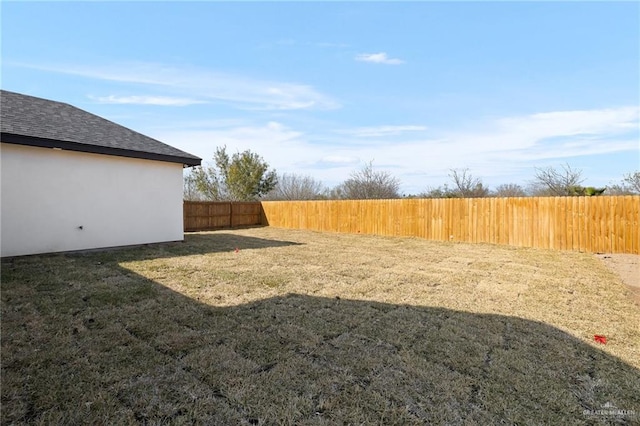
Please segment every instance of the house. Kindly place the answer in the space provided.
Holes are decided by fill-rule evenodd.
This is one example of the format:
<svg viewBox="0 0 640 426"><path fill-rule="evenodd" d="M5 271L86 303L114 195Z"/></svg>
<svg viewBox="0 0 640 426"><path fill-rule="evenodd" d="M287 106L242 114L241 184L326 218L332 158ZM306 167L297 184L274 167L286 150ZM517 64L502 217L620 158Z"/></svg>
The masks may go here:
<svg viewBox="0 0 640 426"><path fill-rule="evenodd" d="M202 159L68 104L0 90L0 164L1 168L0 241L0 257L111 247L183 240L182 173L184 167L200 165Z"/></svg>

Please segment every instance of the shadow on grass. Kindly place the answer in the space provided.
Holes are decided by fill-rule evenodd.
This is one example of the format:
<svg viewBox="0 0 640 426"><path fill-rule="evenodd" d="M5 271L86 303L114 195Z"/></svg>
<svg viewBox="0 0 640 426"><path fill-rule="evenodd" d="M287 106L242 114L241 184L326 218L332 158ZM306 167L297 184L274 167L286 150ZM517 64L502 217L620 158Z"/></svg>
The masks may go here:
<svg viewBox="0 0 640 426"><path fill-rule="evenodd" d="M640 370L548 324L508 316L462 312L448 309L287 294L238 306L216 307L203 304L113 264L100 265L110 287L107 293L95 267L106 256L118 255L118 260L151 258L182 253L179 243L131 251L33 257L2 262L2 423L87 424L401 424L590 424L602 422L634 423L640 409ZM215 246L215 235L188 235L196 253L231 250L235 243L251 248L293 244L241 237L223 246ZM73 284L82 276L93 277L79 285Z"/></svg>
<svg viewBox="0 0 640 426"><path fill-rule="evenodd" d="M96 255L106 260L125 261L138 261L178 256L199 255L233 251L237 248L241 250L280 247L295 245L303 245L302 243L245 236L221 230L214 231L184 234L184 241L148 244L136 246L72 253L78 255Z"/></svg>

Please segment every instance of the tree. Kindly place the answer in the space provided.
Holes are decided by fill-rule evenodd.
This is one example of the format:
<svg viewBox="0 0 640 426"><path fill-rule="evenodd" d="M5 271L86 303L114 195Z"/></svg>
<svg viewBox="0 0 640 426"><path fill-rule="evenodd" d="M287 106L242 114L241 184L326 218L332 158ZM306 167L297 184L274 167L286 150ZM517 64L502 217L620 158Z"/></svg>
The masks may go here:
<svg viewBox="0 0 640 426"><path fill-rule="evenodd" d="M504 184L498 185L491 195L497 197L523 197L528 195L522 186L512 183Z"/></svg>
<svg viewBox="0 0 640 426"><path fill-rule="evenodd" d="M604 188L588 187L577 186L572 188L572 194L570 195L579 196L596 196L601 195L605 192L607 188L605 186Z"/></svg>
<svg viewBox="0 0 640 426"><path fill-rule="evenodd" d="M567 164L562 166L562 170L558 170L552 167L542 168L536 168L535 176L532 185L532 191L535 195L546 196L562 196L577 195L578 188L583 188L579 185L584 181L581 170L574 170Z"/></svg>
<svg viewBox="0 0 640 426"><path fill-rule="evenodd" d="M418 194L418 198L458 198L457 192L451 188L446 183L442 186L434 187L430 186L424 191Z"/></svg>
<svg viewBox="0 0 640 426"><path fill-rule="evenodd" d="M264 197L267 200L310 200L326 198L326 189L321 182L316 180L310 176L304 176L293 174L285 174L279 175L276 187Z"/></svg>
<svg viewBox="0 0 640 426"><path fill-rule="evenodd" d="M632 192L636 194L640 194L640 171L636 171L632 173L625 174L623 178L623 182Z"/></svg>
<svg viewBox="0 0 640 426"><path fill-rule="evenodd" d="M429 188L418 196L425 198L472 198L485 197L489 195L489 189L483 185L479 178L475 178L469 173L469 169L451 169L449 176L453 182L451 187L446 183L442 186Z"/></svg>
<svg viewBox="0 0 640 426"><path fill-rule="evenodd" d="M349 178L337 187L332 190L332 196L336 198L351 199L385 199L400 198L399 190L400 186L399 180L387 172L381 171L376 171L373 169L372 160L360 170L353 172Z"/></svg>
<svg viewBox="0 0 640 426"><path fill-rule="evenodd" d="M452 169L449 175L451 178L455 187L456 196L464 198L472 198L485 197L489 195L489 189L483 185L479 178L475 178L469 173L469 169L464 169L460 170Z"/></svg>
<svg viewBox="0 0 640 426"><path fill-rule="evenodd" d="M603 194L607 188L585 187L580 184L584 181L581 170L574 170L567 164L562 167L562 172L552 167L541 169L536 168L536 172L535 179L532 185L532 191L534 195L543 196L595 196Z"/></svg>
<svg viewBox="0 0 640 426"><path fill-rule="evenodd" d="M248 150L241 153L236 153L230 158L226 151L226 147L217 148L214 157L215 166L201 167L194 169L194 178L198 189L206 199L213 200L250 201L258 199L273 189L277 183L277 176L275 170L269 170L269 166L259 155Z"/></svg>
<svg viewBox="0 0 640 426"><path fill-rule="evenodd" d="M640 194L640 171L635 171L623 175L623 178L619 184L612 184L607 187L607 193L615 195L627 195Z"/></svg>
<svg viewBox="0 0 640 426"><path fill-rule="evenodd" d="M195 186L201 198L205 200L215 201L219 201L227 199L225 189L221 181L218 170L214 167L199 166L194 168L191 175L195 184Z"/></svg>
<svg viewBox="0 0 640 426"><path fill-rule="evenodd" d="M198 189L195 175L192 171L191 173L185 174L183 178L183 199L189 201L198 201L202 200L203 196Z"/></svg>
<svg viewBox="0 0 640 426"><path fill-rule="evenodd" d="M418 198L456 198L455 190L454 192L446 183L444 186L436 187L428 187L427 190L418 194Z"/></svg>

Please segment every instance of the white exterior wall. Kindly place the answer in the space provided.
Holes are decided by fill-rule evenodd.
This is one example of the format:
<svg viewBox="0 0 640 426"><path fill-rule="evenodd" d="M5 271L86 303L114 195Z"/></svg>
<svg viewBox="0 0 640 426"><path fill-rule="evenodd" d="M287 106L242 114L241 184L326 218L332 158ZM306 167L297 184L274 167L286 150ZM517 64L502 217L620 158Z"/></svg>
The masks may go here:
<svg viewBox="0 0 640 426"><path fill-rule="evenodd" d="M1 179L0 256L11 256L183 240L182 164L60 150L0 143Z"/></svg>

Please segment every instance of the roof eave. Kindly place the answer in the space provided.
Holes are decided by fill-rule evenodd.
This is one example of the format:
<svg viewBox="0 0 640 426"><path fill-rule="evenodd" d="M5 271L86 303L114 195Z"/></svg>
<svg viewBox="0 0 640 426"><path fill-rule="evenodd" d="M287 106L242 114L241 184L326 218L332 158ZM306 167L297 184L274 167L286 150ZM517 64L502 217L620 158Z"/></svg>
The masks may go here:
<svg viewBox="0 0 640 426"><path fill-rule="evenodd" d="M57 148L65 150L116 156L151 160L178 163L182 164L187 167L200 166L202 160L196 157L178 156L155 153L94 145L89 145L76 142L41 138L3 132L0 135L0 142L21 145L46 148Z"/></svg>

